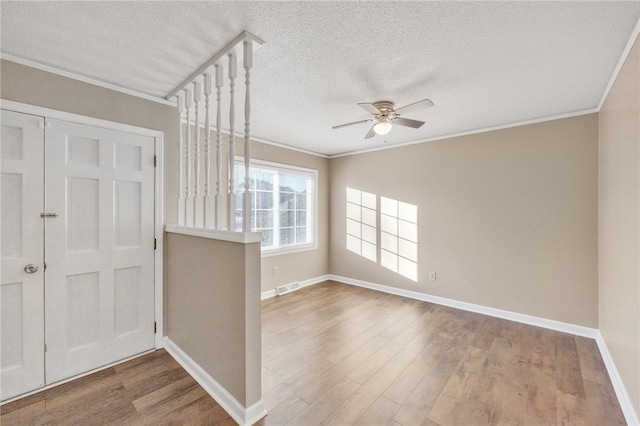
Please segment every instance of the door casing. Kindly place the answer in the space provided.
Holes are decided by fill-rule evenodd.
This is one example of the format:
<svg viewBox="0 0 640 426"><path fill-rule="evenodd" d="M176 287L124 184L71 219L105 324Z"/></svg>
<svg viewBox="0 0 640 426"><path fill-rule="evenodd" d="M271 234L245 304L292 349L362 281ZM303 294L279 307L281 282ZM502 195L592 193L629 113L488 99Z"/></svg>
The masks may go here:
<svg viewBox="0 0 640 426"><path fill-rule="evenodd" d="M163 269L163 229L164 225L163 208L163 187L164 177L163 172L164 132L95 118L7 100L0 99L0 109L65 121L86 125L99 127L153 137L156 156L155 179L154 227L156 242L156 249L154 255L154 313L156 320L155 349L163 348L164 322ZM2 402L3 405L7 403L78 378L114 365L110 364L32 391ZM127 360L127 359L114 363L118 364Z"/></svg>

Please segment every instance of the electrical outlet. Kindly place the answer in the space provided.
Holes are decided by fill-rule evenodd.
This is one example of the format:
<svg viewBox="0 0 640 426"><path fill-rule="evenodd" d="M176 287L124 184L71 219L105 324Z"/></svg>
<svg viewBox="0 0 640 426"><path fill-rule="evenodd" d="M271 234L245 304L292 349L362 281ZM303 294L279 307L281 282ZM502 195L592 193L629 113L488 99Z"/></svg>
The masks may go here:
<svg viewBox="0 0 640 426"><path fill-rule="evenodd" d="M272 269L272 274L273 276L277 276L278 274L278 267L275 267L275 265Z"/></svg>
<svg viewBox="0 0 640 426"><path fill-rule="evenodd" d="M429 280L431 280L435 281L436 279L436 272L434 271L429 271Z"/></svg>

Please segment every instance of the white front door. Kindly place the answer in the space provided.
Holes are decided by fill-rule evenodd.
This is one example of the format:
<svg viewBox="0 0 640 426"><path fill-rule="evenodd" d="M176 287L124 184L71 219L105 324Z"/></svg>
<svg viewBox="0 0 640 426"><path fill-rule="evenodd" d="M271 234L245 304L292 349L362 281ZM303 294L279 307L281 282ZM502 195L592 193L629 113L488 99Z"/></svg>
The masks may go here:
<svg viewBox="0 0 640 426"><path fill-rule="evenodd" d="M57 213L57 217L46 220L45 259L47 264L46 287L46 382L51 383L126 358L154 347L154 138L57 120L47 120L46 137L46 203L48 212Z"/></svg>
<svg viewBox="0 0 640 426"><path fill-rule="evenodd" d="M2 110L1 147L1 195L0 346L0 400L5 400L154 348L154 191L154 162L155 140L151 137Z"/></svg>
<svg viewBox="0 0 640 426"><path fill-rule="evenodd" d="M43 212L44 118L24 114L2 111L1 140L0 146L1 216L0 232L1 236L0 329L1 334L0 355L0 399L4 400L44 385L44 307L43 220L39 215Z"/></svg>

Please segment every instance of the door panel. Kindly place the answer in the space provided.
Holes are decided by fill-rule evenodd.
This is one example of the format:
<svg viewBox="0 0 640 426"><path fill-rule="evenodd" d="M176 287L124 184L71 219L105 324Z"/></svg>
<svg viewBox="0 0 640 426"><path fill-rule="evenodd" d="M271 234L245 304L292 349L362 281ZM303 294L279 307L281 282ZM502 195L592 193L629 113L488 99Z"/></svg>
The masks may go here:
<svg viewBox="0 0 640 426"><path fill-rule="evenodd" d="M46 382L51 383L126 358L154 347L154 198L154 138L56 120L47 120L47 208L60 216L48 220L45 244L47 265L46 310L47 369Z"/></svg>
<svg viewBox="0 0 640 426"><path fill-rule="evenodd" d="M43 220L39 215L43 212L44 118L6 111L2 111L0 155L1 159L0 188L1 218L0 227L1 241L0 330L0 399L5 400L40 387L44 385L44 309ZM29 264L37 265L38 270L30 274L23 269Z"/></svg>

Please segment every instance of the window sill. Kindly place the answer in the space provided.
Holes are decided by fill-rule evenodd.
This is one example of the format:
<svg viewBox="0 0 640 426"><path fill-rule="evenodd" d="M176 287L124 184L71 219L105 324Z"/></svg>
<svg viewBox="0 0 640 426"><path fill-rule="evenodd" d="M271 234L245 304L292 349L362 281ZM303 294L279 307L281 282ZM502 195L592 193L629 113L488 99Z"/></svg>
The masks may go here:
<svg viewBox="0 0 640 426"><path fill-rule="evenodd" d="M307 251L314 250L318 248L317 244L310 244L308 245L303 245L299 246L282 248L270 250L262 250L261 257L269 257L290 254Z"/></svg>

